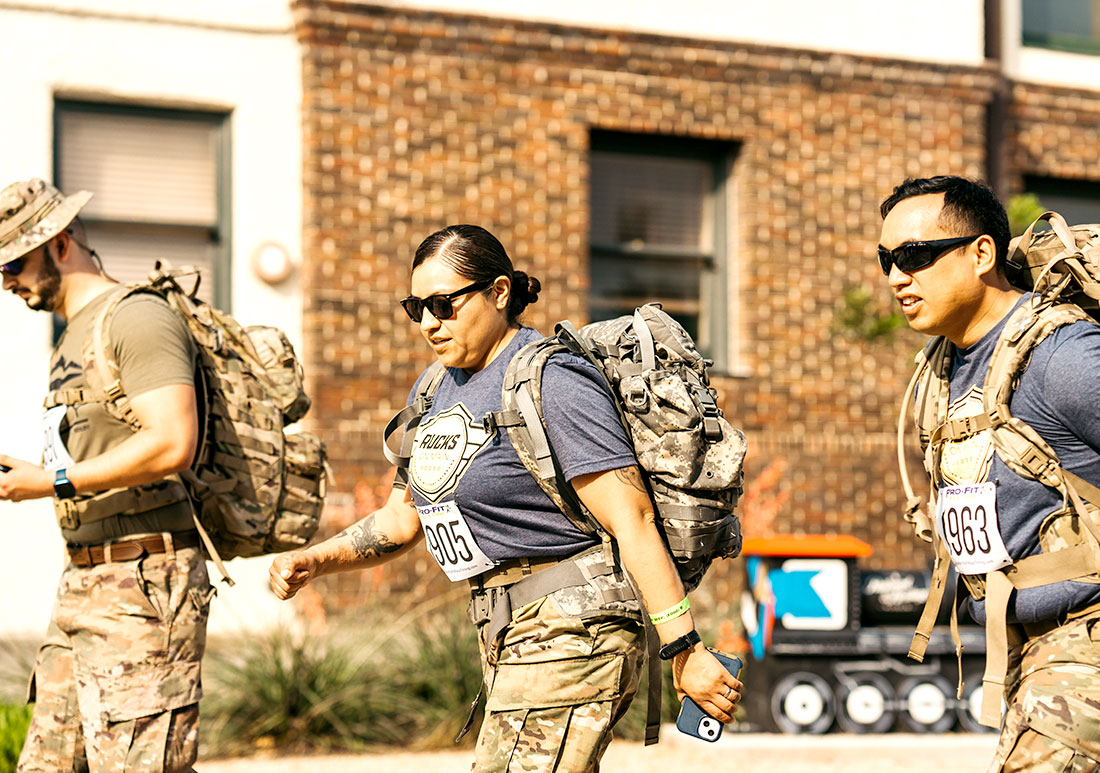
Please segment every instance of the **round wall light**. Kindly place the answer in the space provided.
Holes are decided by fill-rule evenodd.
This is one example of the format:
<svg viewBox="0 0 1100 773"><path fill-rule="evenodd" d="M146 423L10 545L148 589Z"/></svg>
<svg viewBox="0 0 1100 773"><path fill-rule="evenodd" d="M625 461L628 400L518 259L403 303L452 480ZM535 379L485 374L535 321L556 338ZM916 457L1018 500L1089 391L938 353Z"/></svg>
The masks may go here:
<svg viewBox="0 0 1100 773"><path fill-rule="evenodd" d="M269 240L257 246L252 253L252 266L255 273L261 280L272 285L278 284L286 280L294 270L294 263L287 249L281 244Z"/></svg>

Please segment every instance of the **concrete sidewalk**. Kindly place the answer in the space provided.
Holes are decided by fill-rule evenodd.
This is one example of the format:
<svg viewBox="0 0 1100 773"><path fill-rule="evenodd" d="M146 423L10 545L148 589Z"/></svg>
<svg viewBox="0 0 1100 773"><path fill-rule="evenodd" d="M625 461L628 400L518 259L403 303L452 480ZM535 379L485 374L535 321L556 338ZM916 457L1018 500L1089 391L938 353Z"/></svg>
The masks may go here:
<svg viewBox="0 0 1100 773"><path fill-rule="evenodd" d="M637 742L613 741L600 767L603 773L626 771L630 773L686 773L690 771L728 770L740 773L977 773L986 769L997 741L997 734L968 734L916 735L912 734L795 736L728 732L714 745L683 736L672 726L665 726L660 744L647 748ZM369 773L469 773L472 760L471 750L416 753L400 752L376 754L199 761L195 769L201 773Z"/></svg>

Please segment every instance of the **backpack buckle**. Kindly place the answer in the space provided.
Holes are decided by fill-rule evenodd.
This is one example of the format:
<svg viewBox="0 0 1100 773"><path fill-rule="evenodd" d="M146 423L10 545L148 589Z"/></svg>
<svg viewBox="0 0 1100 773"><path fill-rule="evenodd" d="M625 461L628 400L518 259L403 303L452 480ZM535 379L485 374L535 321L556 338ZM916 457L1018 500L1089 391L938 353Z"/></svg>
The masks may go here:
<svg viewBox="0 0 1100 773"><path fill-rule="evenodd" d="M722 411L718 407L713 395L708 388L698 385L692 385L692 392L701 411L705 438L709 440L719 440L723 435L719 419L722 415Z"/></svg>
<svg viewBox="0 0 1100 773"><path fill-rule="evenodd" d="M633 412L641 412L645 410L648 402L648 397L646 391L641 386L637 386L624 395L624 401Z"/></svg>

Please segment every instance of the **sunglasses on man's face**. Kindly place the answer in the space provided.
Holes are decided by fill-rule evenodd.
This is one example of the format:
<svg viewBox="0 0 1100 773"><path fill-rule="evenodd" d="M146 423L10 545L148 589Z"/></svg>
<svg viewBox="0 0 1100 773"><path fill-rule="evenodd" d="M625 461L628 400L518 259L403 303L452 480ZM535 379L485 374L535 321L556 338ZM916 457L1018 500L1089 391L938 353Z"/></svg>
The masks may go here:
<svg viewBox="0 0 1100 773"><path fill-rule="evenodd" d="M437 319L442 321L451 319L456 313L452 301L461 296L486 289L492 285L493 281L481 281L472 284L450 293L430 295L422 299L411 295L399 302L411 320L417 323L422 321L425 308Z"/></svg>
<svg viewBox="0 0 1100 773"><path fill-rule="evenodd" d="M982 234L977 235L934 240L906 242L891 250L878 245L878 259L884 275L889 275L892 265L896 265L901 272L908 273L925 268L950 251L977 240Z"/></svg>
<svg viewBox="0 0 1100 773"><path fill-rule="evenodd" d="M28 255L25 255L0 265L0 274L11 276L17 276L23 271Z"/></svg>

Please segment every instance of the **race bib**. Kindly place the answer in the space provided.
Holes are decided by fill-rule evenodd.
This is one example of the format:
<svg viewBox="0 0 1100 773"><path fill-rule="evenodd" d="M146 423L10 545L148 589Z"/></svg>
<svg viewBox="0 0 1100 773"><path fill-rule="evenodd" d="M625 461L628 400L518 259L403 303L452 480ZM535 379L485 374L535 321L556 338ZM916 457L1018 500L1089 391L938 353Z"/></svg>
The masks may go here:
<svg viewBox="0 0 1100 773"><path fill-rule="evenodd" d="M43 468L48 471L54 471L70 467L75 463L66 448L60 434L60 427L65 418L67 406L59 405L46 410L43 417L44 444L43 449Z"/></svg>
<svg viewBox="0 0 1100 773"><path fill-rule="evenodd" d="M487 557L478 546L466 521L454 501L448 501L441 504L418 506L417 510L423 528L428 549L451 581L460 581L481 573L494 566L494 562Z"/></svg>
<svg viewBox="0 0 1100 773"><path fill-rule="evenodd" d="M957 572L968 575L983 574L1008 566L1012 563L1000 533L996 509L996 492L994 482L941 487L938 493L936 517L937 527Z"/></svg>

